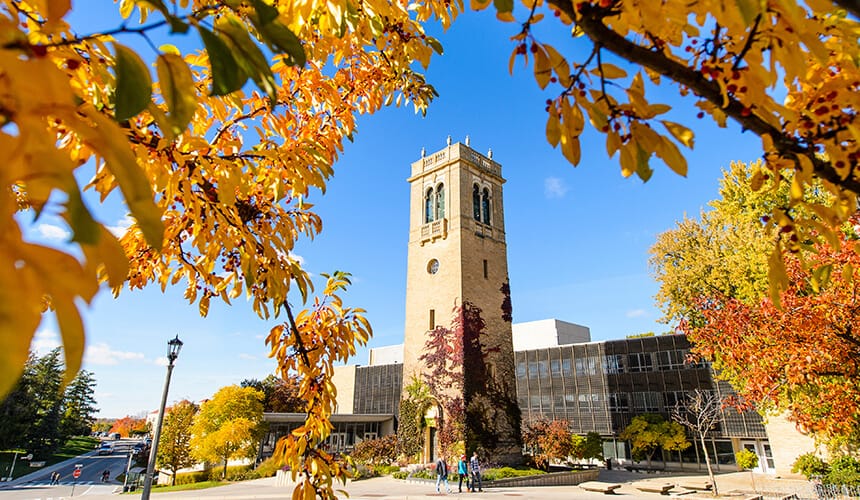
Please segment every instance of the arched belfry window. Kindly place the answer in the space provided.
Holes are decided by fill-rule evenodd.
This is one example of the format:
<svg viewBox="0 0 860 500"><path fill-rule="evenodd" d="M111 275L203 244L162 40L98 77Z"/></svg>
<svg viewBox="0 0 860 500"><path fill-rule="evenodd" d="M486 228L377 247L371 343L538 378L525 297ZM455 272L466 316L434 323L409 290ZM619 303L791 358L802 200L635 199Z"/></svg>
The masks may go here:
<svg viewBox="0 0 860 500"><path fill-rule="evenodd" d="M424 219L424 223L428 223L434 221L434 198L433 189L429 188L426 192L424 200L424 206L425 210Z"/></svg>
<svg viewBox="0 0 860 500"><path fill-rule="evenodd" d="M480 191L478 184L474 184L473 187L472 199L473 203L473 216L476 221L481 221L481 214Z"/></svg>
<svg viewBox="0 0 860 500"><path fill-rule="evenodd" d="M441 183L436 186L436 207L435 220L442 220L445 216L445 210L444 189L444 185Z"/></svg>
<svg viewBox="0 0 860 500"><path fill-rule="evenodd" d="M483 217L483 223L489 225L490 223L490 194L488 188L484 188L482 195L481 202L481 209Z"/></svg>

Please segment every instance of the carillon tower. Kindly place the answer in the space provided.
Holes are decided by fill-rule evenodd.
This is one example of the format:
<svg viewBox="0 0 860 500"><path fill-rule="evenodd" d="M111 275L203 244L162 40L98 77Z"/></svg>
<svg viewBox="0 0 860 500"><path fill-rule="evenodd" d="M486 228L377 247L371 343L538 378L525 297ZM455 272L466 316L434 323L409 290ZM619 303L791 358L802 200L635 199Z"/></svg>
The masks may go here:
<svg viewBox="0 0 860 500"><path fill-rule="evenodd" d="M462 387L449 387L446 398L462 397L465 414L465 447L469 453L476 449L494 456L483 458L502 463L521 462L519 427L520 420L516 397L504 216L501 165L492 159L492 150L484 156L471 148L467 137L465 143L452 143L449 136L447 147L431 154L424 154L411 165L411 198L406 301L403 382L404 388L416 377L422 381L429 369L420 358L428 349L427 342L432 331L438 327L450 328L454 335L462 335L463 354L461 363L452 369L462 372ZM428 431L424 458L432 458L439 437ZM446 418L444 404L435 409L442 419Z"/></svg>

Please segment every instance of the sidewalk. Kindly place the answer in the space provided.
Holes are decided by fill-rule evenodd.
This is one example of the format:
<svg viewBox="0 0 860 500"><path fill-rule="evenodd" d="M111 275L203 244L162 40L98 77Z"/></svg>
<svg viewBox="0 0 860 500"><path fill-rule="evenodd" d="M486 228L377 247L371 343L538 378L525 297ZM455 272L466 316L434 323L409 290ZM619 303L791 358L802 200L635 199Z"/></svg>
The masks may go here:
<svg viewBox="0 0 860 500"><path fill-rule="evenodd" d="M456 493L456 484L452 485L454 494L435 493L435 482L409 482L386 477L351 482L335 489L347 492L351 500L441 500L440 497L477 499L485 497L501 498L514 497L539 500L606 499L606 494L585 491L576 486L519 487L487 488L478 493ZM278 486L274 477L256 480L246 481L209 489L160 493L157 489L152 492L153 499L167 500L180 499L229 500L291 498L292 486ZM648 474L614 470L600 470L600 481L622 484L615 496L659 500L664 497L657 493L647 493L637 490L633 483L641 481L680 483L684 481L707 481L707 474ZM811 497L802 493L810 483L804 480L778 479L762 475L756 475L756 490L774 493L765 497L778 498L777 493L787 494L797 492L803 497ZM721 494L728 495L734 492L742 498L741 492L752 492L749 472L736 472L717 475L716 480ZM84 496L88 500L119 500L137 498L134 494L121 496L106 494L101 490L81 494L76 492L75 497ZM3 498L34 498L33 491L27 496L17 495L13 493L28 493L26 487L22 490L3 490ZM709 493L685 494L682 499L713 499ZM51 498L64 498L61 491L55 489ZM339 498L347 498L339 493Z"/></svg>

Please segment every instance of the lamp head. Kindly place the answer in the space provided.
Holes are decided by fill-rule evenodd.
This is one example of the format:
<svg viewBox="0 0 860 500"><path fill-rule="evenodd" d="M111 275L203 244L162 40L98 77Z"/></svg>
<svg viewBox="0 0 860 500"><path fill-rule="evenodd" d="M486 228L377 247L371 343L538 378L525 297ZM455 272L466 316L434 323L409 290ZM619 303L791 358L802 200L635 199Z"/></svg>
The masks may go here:
<svg viewBox="0 0 860 500"><path fill-rule="evenodd" d="M168 359L171 363L176 360L183 344L183 342L179 339L177 334L175 338L170 340L168 343L168 353L167 355Z"/></svg>

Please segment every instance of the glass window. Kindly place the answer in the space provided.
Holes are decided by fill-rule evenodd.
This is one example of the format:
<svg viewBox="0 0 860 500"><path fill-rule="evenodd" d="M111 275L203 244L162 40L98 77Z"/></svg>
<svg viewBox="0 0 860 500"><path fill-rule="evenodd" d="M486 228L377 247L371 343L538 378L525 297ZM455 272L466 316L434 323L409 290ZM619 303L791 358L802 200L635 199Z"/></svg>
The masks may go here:
<svg viewBox="0 0 860 500"><path fill-rule="evenodd" d="M609 411L629 411L629 402L627 393L610 393L609 396Z"/></svg>
<svg viewBox="0 0 860 500"><path fill-rule="evenodd" d="M529 362L528 367L528 375L530 379L537 379L538 375L538 369L537 362L531 361L533 362Z"/></svg>
<svg viewBox="0 0 860 500"><path fill-rule="evenodd" d="M613 374L618 373L623 373L624 370L623 355L607 355L605 358L605 373Z"/></svg>
<svg viewBox="0 0 860 500"><path fill-rule="evenodd" d="M565 358L563 359L562 360L562 370L564 375L568 377L572 375L571 365L571 361L569 358Z"/></svg>
<svg viewBox="0 0 860 500"><path fill-rule="evenodd" d="M517 363L517 378L525 378L526 376L526 363L523 361L521 361Z"/></svg>
<svg viewBox="0 0 860 500"><path fill-rule="evenodd" d="M656 353L657 361L657 365L659 369L675 369L683 367L685 360L685 351L681 350L670 350L668 351L661 351Z"/></svg>
<svg viewBox="0 0 860 500"><path fill-rule="evenodd" d="M634 411L655 412L660 411L660 393L650 391L645 392L633 392L632 395Z"/></svg>
<svg viewBox="0 0 860 500"><path fill-rule="evenodd" d="M531 395L530 398L530 408L535 409L540 409L540 398L542 398L538 395Z"/></svg>
<svg viewBox="0 0 860 500"><path fill-rule="evenodd" d="M474 183L473 188L472 198L473 204L473 216L476 221L481 221L481 209L480 190L478 185Z"/></svg>
<svg viewBox="0 0 860 500"><path fill-rule="evenodd" d="M663 393L664 401L665 408L670 409L675 408L678 404L682 404L686 402L687 398L687 393L684 391L672 391Z"/></svg>
<svg viewBox="0 0 860 500"><path fill-rule="evenodd" d="M483 223L490 225L490 199L489 190L485 187L482 194L482 205Z"/></svg>
<svg viewBox="0 0 860 500"><path fill-rule="evenodd" d="M436 220L442 220L445 216L445 212L444 189L444 185L440 183L436 189Z"/></svg>
<svg viewBox="0 0 860 500"><path fill-rule="evenodd" d="M633 353L628 355L628 367L631 372L638 372L651 371L653 363L652 357L652 353Z"/></svg>
<svg viewBox="0 0 860 500"><path fill-rule="evenodd" d="M561 375L561 361L558 359L553 359L551 360L550 361L550 365L551 373L553 377L560 377Z"/></svg>
<svg viewBox="0 0 860 500"><path fill-rule="evenodd" d="M550 411L551 401L551 396L547 394L548 395L541 395L541 401L542 409L548 412Z"/></svg>
<svg viewBox="0 0 860 500"><path fill-rule="evenodd" d="M547 378L549 375L548 366L548 362L545 360L540 360L538 363L539 372L539 376L542 378Z"/></svg>
<svg viewBox="0 0 860 500"><path fill-rule="evenodd" d="M592 394L578 394L578 402L580 411L586 411L592 408Z"/></svg>
<svg viewBox="0 0 860 500"><path fill-rule="evenodd" d="M433 189L431 188L426 191L424 202L425 208L424 223L428 223L433 221L433 203L434 205Z"/></svg>
<svg viewBox="0 0 860 500"><path fill-rule="evenodd" d="M590 375L596 375L598 372L598 362L596 358L590 355L587 359L587 373Z"/></svg>

